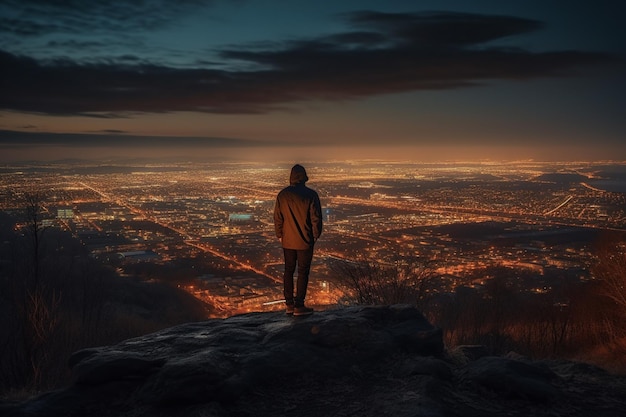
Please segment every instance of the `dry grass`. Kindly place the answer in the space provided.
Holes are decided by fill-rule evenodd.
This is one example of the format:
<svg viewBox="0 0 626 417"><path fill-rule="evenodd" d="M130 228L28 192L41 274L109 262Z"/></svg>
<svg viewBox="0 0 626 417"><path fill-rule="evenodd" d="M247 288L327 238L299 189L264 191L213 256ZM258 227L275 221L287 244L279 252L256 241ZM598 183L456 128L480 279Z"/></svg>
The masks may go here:
<svg viewBox="0 0 626 417"><path fill-rule="evenodd" d="M626 336L620 339L608 344L594 347L591 351L580 354L573 359L598 366L614 374L626 375Z"/></svg>

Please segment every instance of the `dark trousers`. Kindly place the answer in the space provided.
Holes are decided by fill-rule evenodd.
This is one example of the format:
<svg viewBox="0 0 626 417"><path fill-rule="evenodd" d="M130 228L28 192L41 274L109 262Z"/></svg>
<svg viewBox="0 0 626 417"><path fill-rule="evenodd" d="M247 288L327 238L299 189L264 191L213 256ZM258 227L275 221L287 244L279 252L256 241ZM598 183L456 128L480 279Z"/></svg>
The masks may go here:
<svg viewBox="0 0 626 417"><path fill-rule="evenodd" d="M313 246L305 250L296 250L283 248L284 254L285 266L283 278L285 300L287 304L293 304L298 307L303 306L307 290L309 275L313 254ZM295 297L294 296L294 273L296 269L296 264L298 272Z"/></svg>

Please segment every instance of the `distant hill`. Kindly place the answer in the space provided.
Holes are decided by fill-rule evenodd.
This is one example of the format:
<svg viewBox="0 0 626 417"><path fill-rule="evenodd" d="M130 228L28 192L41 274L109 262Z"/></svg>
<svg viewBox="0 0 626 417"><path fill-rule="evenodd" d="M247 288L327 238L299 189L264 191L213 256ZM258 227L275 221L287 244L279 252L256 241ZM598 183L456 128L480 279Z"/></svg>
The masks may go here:
<svg viewBox="0 0 626 417"><path fill-rule="evenodd" d="M127 321L139 319L144 320L149 330L158 329L189 321L200 320L208 317L210 307L192 295L174 286L159 282L148 282L133 278L118 278L112 280L110 284L110 295L109 308L114 316Z"/></svg>

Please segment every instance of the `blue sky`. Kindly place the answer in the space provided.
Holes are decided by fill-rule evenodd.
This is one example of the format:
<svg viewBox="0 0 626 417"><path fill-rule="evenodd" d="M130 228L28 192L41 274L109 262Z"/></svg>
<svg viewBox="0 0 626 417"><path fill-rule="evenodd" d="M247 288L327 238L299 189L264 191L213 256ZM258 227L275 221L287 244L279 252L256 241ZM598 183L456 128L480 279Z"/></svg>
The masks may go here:
<svg viewBox="0 0 626 417"><path fill-rule="evenodd" d="M294 1L281 0L85 1L4 0L0 2L0 70L3 74L0 101L0 162L71 157L180 157L284 160L379 158L427 160L492 159L585 160L626 160L626 102L625 39L620 2L608 1Z"/></svg>

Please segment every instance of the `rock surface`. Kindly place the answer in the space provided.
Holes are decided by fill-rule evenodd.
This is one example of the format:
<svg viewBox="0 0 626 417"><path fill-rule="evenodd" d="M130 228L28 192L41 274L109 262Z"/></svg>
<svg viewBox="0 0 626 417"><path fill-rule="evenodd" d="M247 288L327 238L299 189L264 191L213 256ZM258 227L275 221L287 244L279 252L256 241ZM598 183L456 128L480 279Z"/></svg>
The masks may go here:
<svg viewBox="0 0 626 417"><path fill-rule="evenodd" d="M310 416L559 416L585 416L590 415L623 416L626 409L626 377L613 375L592 366L566 361L532 361L516 356L498 357L488 356L477 347L463 347L450 352L444 349L441 330L431 325L418 310L409 306L382 306L378 307L352 307L316 313L307 317L293 317L280 313L255 313L182 325L115 345L77 351L69 361L75 380L69 387L42 395L19 404L0 404L0 414L10 416L231 416L287 415Z"/></svg>

